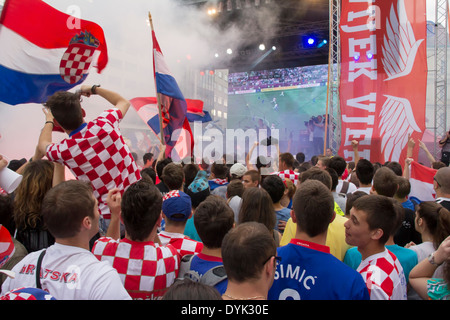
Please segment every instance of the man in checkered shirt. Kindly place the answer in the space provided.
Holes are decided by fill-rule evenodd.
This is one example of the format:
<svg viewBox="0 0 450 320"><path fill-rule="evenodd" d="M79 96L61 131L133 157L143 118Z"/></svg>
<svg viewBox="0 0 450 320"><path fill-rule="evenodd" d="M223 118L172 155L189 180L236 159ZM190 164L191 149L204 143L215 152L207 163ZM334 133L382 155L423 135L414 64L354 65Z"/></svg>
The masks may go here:
<svg viewBox="0 0 450 320"><path fill-rule="evenodd" d="M120 201L120 192L116 194L119 199L113 200L120 203L120 210L112 209L112 218L108 233L114 226L117 230L111 234L118 234L119 225L117 217L120 217L125 227L125 237L121 239L116 239L109 237L102 237L96 241L92 249L93 254L101 261L107 261L117 270L125 288L133 299L145 300L161 298L177 277L181 258L176 248L170 244L163 246L158 243L157 229L161 223L162 195L156 187L145 179L141 180L133 184L125 191ZM114 195L108 198L112 199Z"/></svg>
<svg viewBox="0 0 450 320"><path fill-rule="evenodd" d="M293 168L295 159L291 153L285 152L287 153L281 153L279 156L279 171L274 173L281 177L284 182L285 179L289 179L295 184L293 185L297 185L299 174L298 172L295 172Z"/></svg>
<svg viewBox="0 0 450 320"><path fill-rule="evenodd" d="M41 159L45 154L49 160L61 163L68 167L77 179L91 182L94 190L94 195L99 203L99 209L102 219L102 228L106 229L109 223L110 215L109 209L105 202L109 189L118 188L122 193L131 184L141 179L140 173L134 159L119 130L119 123L128 110L130 105L129 101L116 93L96 85L92 86L82 85L79 93L73 93L61 91L56 93L47 100L44 110L46 121L39 138L36 156ZM98 95L114 106L110 109L106 110L95 119L86 123L83 117L83 110L80 103L80 96L90 97L93 93ZM52 132L55 125L59 125L69 137L58 143L52 143Z"/></svg>
<svg viewBox="0 0 450 320"><path fill-rule="evenodd" d="M407 292L405 275L402 267L396 256L384 246L396 225L395 221L401 208L396 208L396 204L393 199L384 196L376 195L369 195L360 198L355 201L350 212L350 219L345 223L347 244L357 247L362 256L362 260L357 270L363 277L368 288L371 300L407 300Z"/></svg>

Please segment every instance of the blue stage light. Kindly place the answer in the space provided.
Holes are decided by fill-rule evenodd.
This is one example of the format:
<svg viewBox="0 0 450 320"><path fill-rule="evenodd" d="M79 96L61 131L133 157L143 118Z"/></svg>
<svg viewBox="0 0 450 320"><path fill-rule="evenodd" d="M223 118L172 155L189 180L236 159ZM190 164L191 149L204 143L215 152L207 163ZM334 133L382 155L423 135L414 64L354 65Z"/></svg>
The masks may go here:
<svg viewBox="0 0 450 320"><path fill-rule="evenodd" d="M302 43L304 48L312 48L316 47L317 39L314 35L308 34L303 36L302 37Z"/></svg>

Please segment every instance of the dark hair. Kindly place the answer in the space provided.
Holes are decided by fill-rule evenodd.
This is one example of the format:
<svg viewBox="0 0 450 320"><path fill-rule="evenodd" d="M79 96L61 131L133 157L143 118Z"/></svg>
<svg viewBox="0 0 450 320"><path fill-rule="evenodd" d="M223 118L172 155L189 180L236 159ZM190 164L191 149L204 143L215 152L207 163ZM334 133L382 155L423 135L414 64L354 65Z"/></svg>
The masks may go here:
<svg viewBox="0 0 450 320"><path fill-rule="evenodd" d="M329 161L327 167L333 168L336 172L339 178L340 177L341 177L345 171L347 164L344 158L343 158L339 156L333 156Z"/></svg>
<svg viewBox="0 0 450 320"><path fill-rule="evenodd" d="M347 165L348 165L348 169L352 170L355 169L355 162L353 161L349 161Z"/></svg>
<svg viewBox="0 0 450 320"><path fill-rule="evenodd" d="M386 196L372 194L356 199L353 204L353 208L357 210L365 212L367 216L367 222L371 231L379 228L383 230L383 234L379 241L384 244L386 243L396 226L398 215L393 199Z"/></svg>
<svg viewBox="0 0 450 320"><path fill-rule="evenodd" d="M162 298L162 300L223 300L220 294L215 287L185 278L182 280L176 280L168 289Z"/></svg>
<svg viewBox="0 0 450 320"><path fill-rule="evenodd" d="M433 163L432 161L432 166L431 166L432 168L437 170L443 167L447 167L447 165L441 161L434 161Z"/></svg>
<svg viewBox="0 0 450 320"><path fill-rule="evenodd" d="M385 166L392 170L397 176L402 176L403 172L402 173L402 168L401 164L395 161L390 161L385 164Z"/></svg>
<svg viewBox="0 0 450 320"><path fill-rule="evenodd" d="M311 167L311 168L301 173L300 177L299 178L301 183L305 182L305 181L310 179L314 180L318 180L321 182L331 190L332 184L332 179L329 173L328 172L317 167Z"/></svg>
<svg viewBox="0 0 450 320"><path fill-rule="evenodd" d="M304 163L305 159L305 154L301 152L300 152L296 154L296 159L299 163L300 164Z"/></svg>
<svg viewBox="0 0 450 320"><path fill-rule="evenodd" d="M291 153L285 152L286 153L281 153L279 156L279 160L280 162L284 162L288 168L292 168L293 167L295 158L294 157Z"/></svg>
<svg viewBox="0 0 450 320"><path fill-rule="evenodd" d="M249 170L245 172L243 176L248 175L250 176L252 181L258 181L258 185L261 180L261 176L260 173L256 170Z"/></svg>
<svg viewBox="0 0 450 320"><path fill-rule="evenodd" d="M272 235L263 224L256 222L246 222L239 225L229 231L223 240L221 250L224 267L229 280L241 283L248 280L258 279L264 267L266 261L272 256L276 256L276 244Z"/></svg>
<svg viewBox="0 0 450 320"><path fill-rule="evenodd" d="M14 219L16 226L19 230L30 228L37 228L42 226L42 219L41 210L42 202L48 190L52 189L53 183L54 163L48 160L40 159L28 163L24 168L22 174L23 178L21 182L14 192L13 200L14 212Z"/></svg>
<svg viewBox="0 0 450 320"><path fill-rule="evenodd" d="M437 250L440 244L450 235L450 212L440 204L433 201L424 201L417 205L416 210L418 217L419 218L424 220L430 233L433 237L433 244Z"/></svg>
<svg viewBox="0 0 450 320"><path fill-rule="evenodd" d="M398 180L398 189L395 195L399 198L402 199L408 196L411 190L411 185L408 179L407 179L403 177L398 177L397 182Z"/></svg>
<svg viewBox="0 0 450 320"><path fill-rule="evenodd" d="M239 223L254 221L262 223L271 231L275 228L276 222L276 215L275 211L273 207L273 203L270 196L266 190L262 188L246 188L242 196L242 200L238 219Z"/></svg>
<svg viewBox="0 0 450 320"><path fill-rule="evenodd" d="M145 180L142 179L129 186L123 195L121 205L121 214L126 231L132 240L137 241L142 241L149 236L160 216L162 207L162 196L158 188Z"/></svg>
<svg viewBox="0 0 450 320"><path fill-rule="evenodd" d="M361 183L365 185L372 183L373 178L375 170L373 165L369 160L365 159L360 159L357 164L355 169L356 175Z"/></svg>
<svg viewBox="0 0 450 320"><path fill-rule="evenodd" d="M389 197L393 197L397 191L398 187L398 176L390 169L386 167L381 167L375 172L373 179L373 187L377 194Z"/></svg>
<svg viewBox="0 0 450 320"><path fill-rule="evenodd" d="M83 122L83 115L81 106L80 101L80 95L78 94L65 91L58 91L48 98L47 103L46 101L45 106L49 108L52 114L56 121L60 124L63 129L70 131L77 129Z"/></svg>
<svg viewBox="0 0 450 320"><path fill-rule="evenodd" d="M8 194L6 195L0 195L0 224L4 226L11 233L9 234L14 234L15 226L13 218L13 202L12 195Z"/></svg>
<svg viewBox="0 0 450 320"><path fill-rule="evenodd" d="M346 207L345 214L346 216L350 215L350 211L353 206L353 202L357 199L361 197L369 195L366 192L362 191L356 191L352 193L348 193L346 196L347 198L346 203Z"/></svg>
<svg viewBox="0 0 450 320"><path fill-rule="evenodd" d="M198 165L197 165L193 163L189 163L183 166L184 178L184 183L187 188L192 182L195 178L199 170Z"/></svg>
<svg viewBox="0 0 450 320"><path fill-rule="evenodd" d="M156 184L156 172L153 168L149 167L145 168L140 171L142 177L146 176L153 181L153 184Z"/></svg>
<svg viewBox="0 0 450 320"><path fill-rule="evenodd" d="M183 184L184 176L184 172L182 166L173 162L168 164L163 168L161 179L168 188L170 190L178 190L182 188Z"/></svg>
<svg viewBox="0 0 450 320"><path fill-rule="evenodd" d="M261 184L261 187L266 190L269 194L274 204L279 202L282 198L283 197L286 186L283 182L282 178L277 175L267 175L269 176L265 177Z"/></svg>
<svg viewBox="0 0 450 320"><path fill-rule="evenodd" d="M329 188L326 187L322 182L315 180L308 180L301 183L294 196L292 206L297 222L297 227L311 237L314 237L327 231L328 227L332 220L334 212L334 199Z"/></svg>
<svg viewBox="0 0 450 320"><path fill-rule="evenodd" d="M324 169L330 174L332 182L330 190L333 191L335 191L339 181L339 178L336 172L333 168L328 167Z"/></svg>
<svg viewBox="0 0 450 320"><path fill-rule="evenodd" d="M153 158L153 153L145 153L143 156L143 160L144 164L148 161L151 161Z"/></svg>
<svg viewBox="0 0 450 320"><path fill-rule="evenodd" d="M216 179L217 178L224 179L227 177L228 173L228 167L227 165L214 162L212 165L211 169L211 173L213 173Z"/></svg>
<svg viewBox="0 0 450 320"><path fill-rule="evenodd" d="M244 187L241 181L242 180L232 180L227 186L227 197L230 198L236 196L242 197L242 195L244 191Z"/></svg>
<svg viewBox="0 0 450 320"><path fill-rule="evenodd" d="M93 195L93 190L91 184L87 182L79 180L69 180L60 183L48 191L45 196L42 203L42 214L45 223L50 233L56 238L67 238L76 236L80 229L81 223L86 216L93 218L95 217L94 209L96 201Z"/></svg>
<svg viewBox="0 0 450 320"><path fill-rule="evenodd" d="M158 161L156 165L156 170L158 177L162 178L161 177L163 174L163 170L166 165L173 162L171 158L165 158L165 159Z"/></svg>
<svg viewBox="0 0 450 320"><path fill-rule="evenodd" d="M223 238L226 234L234 225L234 213L227 203L225 199L216 195L210 195L202 202L197 207L194 214L194 225L200 238L205 246L209 248L220 248L222 243Z"/></svg>

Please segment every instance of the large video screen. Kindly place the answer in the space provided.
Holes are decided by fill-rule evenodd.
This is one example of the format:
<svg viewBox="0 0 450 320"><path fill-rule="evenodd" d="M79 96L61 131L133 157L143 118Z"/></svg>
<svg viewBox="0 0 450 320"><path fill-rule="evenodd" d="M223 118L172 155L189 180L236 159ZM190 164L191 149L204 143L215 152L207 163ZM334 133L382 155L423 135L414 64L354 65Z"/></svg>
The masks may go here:
<svg viewBox="0 0 450 320"><path fill-rule="evenodd" d="M316 127L313 122L325 124L325 119L327 96L328 65L316 65L311 66L233 73L229 73L228 94L228 108L227 129L253 129L257 130L267 128L270 134L274 128L278 130L280 152L290 152L294 155L298 152L304 152L308 159L313 155L318 154L319 149L315 147L313 137L313 131ZM323 154L323 142L321 148Z"/></svg>

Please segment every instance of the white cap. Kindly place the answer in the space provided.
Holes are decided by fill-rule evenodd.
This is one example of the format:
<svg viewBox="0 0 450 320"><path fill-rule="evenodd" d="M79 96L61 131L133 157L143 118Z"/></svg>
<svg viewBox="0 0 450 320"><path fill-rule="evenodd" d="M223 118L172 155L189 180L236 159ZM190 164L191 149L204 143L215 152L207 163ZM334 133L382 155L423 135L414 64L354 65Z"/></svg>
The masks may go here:
<svg viewBox="0 0 450 320"><path fill-rule="evenodd" d="M235 163L230 169L230 173L231 175L235 175L237 177L242 177L247 170L247 169L243 164L239 163Z"/></svg>

